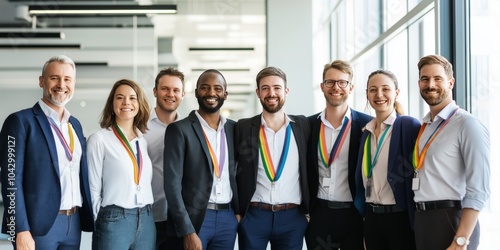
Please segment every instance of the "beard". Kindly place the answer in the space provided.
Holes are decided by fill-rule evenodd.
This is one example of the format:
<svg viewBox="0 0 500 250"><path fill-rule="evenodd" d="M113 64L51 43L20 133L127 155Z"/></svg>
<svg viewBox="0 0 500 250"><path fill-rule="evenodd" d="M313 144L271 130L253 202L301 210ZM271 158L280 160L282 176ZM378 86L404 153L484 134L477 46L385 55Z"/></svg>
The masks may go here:
<svg viewBox="0 0 500 250"><path fill-rule="evenodd" d="M200 109L207 113L214 113L218 112L224 103L224 99L217 98L217 104L215 107L207 106L204 101L205 98L201 97L197 97L197 99L199 106Z"/></svg>
<svg viewBox="0 0 500 250"><path fill-rule="evenodd" d="M334 100L330 98L325 94L325 98L326 100L331 106L336 107L340 106L345 103L347 99L345 98L343 98L339 100Z"/></svg>
<svg viewBox="0 0 500 250"><path fill-rule="evenodd" d="M43 92L43 96L48 100L54 105L58 107L64 107L72 98L73 94L72 92L69 96L67 95L63 96L53 95L50 89L46 89L44 88Z"/></svg>
<svg viewBox="0 0 500 250"><path fill-rule="evenodd" d="M268 98L263 99L265 100L260 100L260 101L262 105L263 109L269 113L275 113L281 110L284 105L284 100L283 100L280 98L279 98L277 103L276 106L270 106L264 101Z"/></svg>
<svg viewBox="0 0 500 250"><path fill-rule="evenodd" d="M428 105L433 106L439 105L441 103L448 97L448 92L438 88L426 88L422 90L421 89L420 93L422 97L426 102ZM437 97L433 94L432 95L428 95L425 93L429 91L433 91L437 93L438 94Z"/></svg>
<svg viewBox="0 0 500 250"><path fill-rule="evenodd" d="M177 102L172 106L169 106L164 103L163 101L158 101L157 99L157 107L158 107L162 110L168 112L172 112L176 111L178 107L180 104L181 103Z"/></svg>

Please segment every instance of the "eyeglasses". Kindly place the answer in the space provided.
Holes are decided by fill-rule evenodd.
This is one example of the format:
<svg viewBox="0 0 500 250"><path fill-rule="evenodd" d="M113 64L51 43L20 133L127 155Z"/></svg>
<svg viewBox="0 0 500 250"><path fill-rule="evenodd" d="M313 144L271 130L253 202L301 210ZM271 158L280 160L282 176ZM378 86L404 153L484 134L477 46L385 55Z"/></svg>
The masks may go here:
<svg viewBox="0 0 500 250"><path fill-rule="evenodd" d="M322 82L327 88L331 88L336 84L341 88L346 88L350 82L346 80L331 80L327 79Z"/></svg>

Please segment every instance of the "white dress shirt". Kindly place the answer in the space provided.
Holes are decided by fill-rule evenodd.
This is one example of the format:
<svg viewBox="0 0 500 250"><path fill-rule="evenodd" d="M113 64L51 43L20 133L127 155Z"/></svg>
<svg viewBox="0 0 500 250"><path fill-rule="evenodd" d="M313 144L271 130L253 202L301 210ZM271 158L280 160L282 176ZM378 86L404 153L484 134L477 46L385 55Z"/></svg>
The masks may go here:
<svg viewBox="0 0 500 250"><path fill-rule="evenodd" d="M462 200L462 207L474 209L480 211L484 206L490 194L489 178L490 174L490 148L489 133L485 126L481 124L479 120L463 109L458 110L430 145L418 175L420 179L420 187L415 192L414 202L442 200ZM419 140L419 153L421 152L431 134L442 121L448 118L451 113L458 107L454 101L448 105L431 121L430 113L423 118L423 122L428 124Z"/></svg>
<svg viewBox="0 0 500 250"><path fill-rule="evenodd" d="M152 109L150 113L150 118L147 125L149 130L143 135L148 144L148 153L152 162L153 169L152 186L154 201L153 205L152 205L155 222L167 221L167 216L168 206L164 189L163 161L164 157L164 138L167 125L158 119L155 109ZM178 113L176 115L176 121L179 117Z"/></svg>
<svg viewBox="0 0 500 250"><path fill-rule="evenodd" d="M126 150L112 130L109 128L97 131L88 138L87 145L87 153L89 172L90 189L95 220L100 208L110 205L115 205L126 209L141 207L154 202L151 184L152 178L152 164L147 151L147 143L140 131L136 129L137 137L128 142L133 150L133 155L137 154L136 142L138 141L142 156L143 162L141 177L139 181L139 185L136 185L134 178L134 165Z"/></svg>
<svg viewBox="0 0 500 250"><path fill-rule="evenodd" d="M353 202L348 181L348 170L349 150L351 129L349 128L345 132L347 135L336 160L332 162L329 168L326 169L321 159L321 152L318 150L319 185L317 198L331 201L348 202ZM323 122L325 129L326 146L328 154L330 154L332 148L341 130L343 125L339 126L338 128L334 128L332 124L325 118L325 109L320 114L321 121ZM352 109L348 108L344 117L347 117L352 123L351 110Z"/></svg>
<svg viewBox="0 0 500 250"><path fill-rule="evenodd" d="M282 174L278 181L274 182L274 186L267 176L265 171L260 151L258 157L258 166L256 190L251 200L253 202L261 202L271 204L281 204L286 203L301 204L302 198L300 184L299 161L298 150L293 131L290 134L290 145L288 154ZM276 171L280 160L284 144L287 127L291 121L289 117L285 115L286 121L284 125L276 132L272 129L268 127L263 117L261 115L261 122L264 128L271 157L273 163Z"/></svg>
<svg viewBox="0 0 500 250"><path fill-rule="evenodd" d="M397 117L395 110L381 125L381 131L378 139L375 135L376 119L374 119L365 125L366 130L370 131L371 141L371 161L373 161L376 154L379 141L387 128L389 126L381 147L376 163L372 170L372 184L370 197L366 197L366 202L370 203L386 205L392 205L396 204L392 189L387 180L388 173L389 151L393 128L392 126ZM367 178L362 169L363 182L366 189L367 186Z"/></svg>
<svg viewBox="0 0 500 250"><path fill-rule="evenodd" d="M230 184L229 175L229 171L228 167L229 163L228 147L233 145L228 145L227 140L227 135L226 133L225 150L224 157L225 155L223 170L220 179L217 177L214 169L212 169L213 177L213 181L212 188L209 200L209 203L226 204L231 202L232 196L232 190ZM225 117L220 116L220 121L217 130L215 130L209 126L207 122L203 119L196 110L195 113L201 124L202 129L209 141L215 154L215 156L219 164L221 161L220 156L221 150L221 146L222 130L226 121ZM211 147L208 144L207 147Z"/></svg>
<svg viewBox="0 0 500 250"><path fill-rule="evenodd" d="M76 206L81 207L82 205L82 198L80 190L80 165L82 153L81 145L78 137L72 125L70 124L73 132L74 144L74 148L72 160L70 161L66 155L64 147L59 138L55 129L51 127L56 147L61 189L61 203L60 210L66 210ZM71 115L67 109L64 109L62 120L59 120L58 114L41 100L40 99L39 104L42 110L47 117L53 120L63 135L69 147L70 141L68 125L69 119Z"/></svg>

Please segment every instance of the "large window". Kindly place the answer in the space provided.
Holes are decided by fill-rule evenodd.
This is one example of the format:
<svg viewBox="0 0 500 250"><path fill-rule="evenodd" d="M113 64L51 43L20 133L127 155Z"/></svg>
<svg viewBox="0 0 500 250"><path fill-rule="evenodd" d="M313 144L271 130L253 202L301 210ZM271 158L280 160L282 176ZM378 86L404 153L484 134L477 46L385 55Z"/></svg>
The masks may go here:
<svg viewBox="0 0 500 250"><path fill-rule="evenodd" d="M500 34L492 29L495 25L500 22L500 2L496 0L482 0L478 1L470 1L470 19L470 71L471 79L470 83L471 97L471 110L472 114L479 118L484 125L489 128L491 147L492 152L499 152L500 146L498 139L500 135L499 131L495 125L500 124L500 118L495 107L499 107L500 103L500 58ZM497 181L500 177L500 173L497 167L500 163L500 155L491 153L490 165L491 177L491 196L489 204L480 214L481 232L481 240L480 249L498 249L497 238L500 232L500 225L497 223L500 218L500 199L498 195L498 190L500 190L500 183Z"/></svg>

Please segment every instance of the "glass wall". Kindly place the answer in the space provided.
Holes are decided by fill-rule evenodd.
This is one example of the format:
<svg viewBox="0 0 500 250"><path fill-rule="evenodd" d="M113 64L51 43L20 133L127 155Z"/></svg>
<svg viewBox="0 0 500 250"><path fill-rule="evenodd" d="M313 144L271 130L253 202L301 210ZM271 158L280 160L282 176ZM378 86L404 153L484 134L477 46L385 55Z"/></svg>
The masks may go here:
<svg viewBox="0 0 500 250"><path fill-rule="evenodd" d="M500 106L500 34L492 30L495 24L500 23L500 0L462 0L456 1L430 0L341 0L330 2L326 7L323 3L322 15L313 14L319 30L323 30L322 36L316 35L313 39L328 39L331 47L322 51L321 58L315 55L314 60L317 65L327 63L324 53L330 53L330 60L341 59L349 61L354 65L354 76L355 90L349 101L352 108L369 113L365 93L367 76L373 71L382 68L394 72L398 78L401 90L398 100L402 103L408 114L420 119L428 112L428 107L420 96L418 85L418 74L417 63L420 58L429 54L450 53L448 60L458 62L454 66L462 87L456 91L455 100L479 119L490 129L491 152L500 152L500 130L494 129L493 124L500 124L500 118L494 108ZM495 238L500 232L500 224L494 222L500 221L500 198L497 193L500 188L499 182L493 181L500 177L500 171L497 167L500 163L500 155L491 154L491 198L486 209L480 213L481 233L480 249L496 249ZM466 34L468 41L455 37L457 33ZM457 49L454 53L450 48L464 45L465 49ZM316 109L324 108L324 102L318 102ZM444 25L451 20L453 29L449 29ZM457 10L465 6L466 14Z"/></svg>

